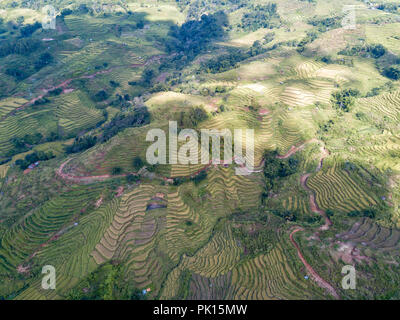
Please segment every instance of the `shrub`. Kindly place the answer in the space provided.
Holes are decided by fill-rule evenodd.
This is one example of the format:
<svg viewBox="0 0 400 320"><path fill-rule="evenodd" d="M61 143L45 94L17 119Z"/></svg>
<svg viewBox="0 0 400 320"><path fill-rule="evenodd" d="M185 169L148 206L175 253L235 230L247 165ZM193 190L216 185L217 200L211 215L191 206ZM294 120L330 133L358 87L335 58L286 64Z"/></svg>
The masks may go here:
<svg viewBox="0 0 400 320"><path fill-rule="evenodd" d="M113 167L111 172L113 176L114 175L118 175L122 173L122 168L118 167Z"/></svg>
<svg viewBox="0 0 400 320"><path fill-rule="evenodd" d="M400 78L400 66L396 65L395 65L384 69L384 75L389 78L395 80L399 80Z"/></svg>
<svg viewBox="0 0 400 320"><path fill-rule="evenodd" d="M360 92L356 89L345 89L343 90L332 93L331 103L332 102L334 107L340 110L342 110L346 112L349 112L351 107L354 105L354 98L358 96L359 96Z"/></svg>
<svg viewBox="0 0 400 320"><path fill-rule="evenodd" d="M133 167L137 170L138 170L143 167L143 163L144 164L141 158L139 157L135 157L133 160Z"/></svg>
<svg viewBox="0 0 400 320"><path fill-rule="evenodd" d="M97 136L85 136L83 137L76 137L73 144L71 146L67 146L66 148L66 152L69 153L75 153L83 151L88 149L92 147L96 144L97 140Z"/></svg>

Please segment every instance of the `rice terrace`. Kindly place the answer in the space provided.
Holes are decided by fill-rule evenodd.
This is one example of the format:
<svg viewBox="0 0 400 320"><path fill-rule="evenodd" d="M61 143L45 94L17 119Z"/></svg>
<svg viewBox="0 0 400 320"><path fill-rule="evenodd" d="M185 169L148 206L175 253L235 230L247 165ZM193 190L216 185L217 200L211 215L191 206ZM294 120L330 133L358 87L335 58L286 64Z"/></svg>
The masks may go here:
<svg viewBox="0 0 400 320"><path fill-rule="evenodd" d="M4 0L0 2L0 300L400 300L400 0L58 0ZM202 132L229 132L204 142Z"/></svg>

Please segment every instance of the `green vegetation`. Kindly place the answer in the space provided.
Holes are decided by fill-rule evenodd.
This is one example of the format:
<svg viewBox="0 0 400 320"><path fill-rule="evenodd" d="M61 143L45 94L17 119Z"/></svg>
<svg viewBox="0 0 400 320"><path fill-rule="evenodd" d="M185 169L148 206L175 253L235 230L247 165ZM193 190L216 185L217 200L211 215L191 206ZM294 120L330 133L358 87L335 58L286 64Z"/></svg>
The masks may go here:
<svg viewBox="0 0 400 320"><path fill-rule="evenodd" d="M277 3L268 3L265 5L255 5L257 6L251 5L249 7L249 12L243 14L241 21L241 27L245 30L249 30L254 31L260 28L269 28L278 27L278 23L280 18L277 12Z"/></svg>
<svg viewBox="0 0 400 320"><path fill-rule="evenodd" d="M359 96L359 91L355 89L345 89L340 91L332 93L332 102L335 108L342 111L349 112L352 106L354 105L355 101L355 97Z"/></svg>
<svg viewBox="0 0 400 320"><path fill-rule="evenodd" d="M142 300L146 298L141 292L133 286L131 282L126 283L126 280L123 275L122 266L110 263L106 263L93 272L80 282L78 286L69 292L67 296L67 300Z"/></svg>
<svg viewBox="0 0 400 320"><path fill-rule="evenodd" d="M365 3L358 8L356 29L342 28L343 3L324 0L270 1L220 0L106 1L101 4L75 0L51 1L58 13L55 30L41 28L43 1L1 1L0 6L0 237L0 299L125 299L204 299L331 299L335 297L310 275L308 264L331 286L340 299L397 299L400 276L400 181L400 95L399 6L393 2ZM242 139L243 158L254 160L254 170L247 175L238 175L246 169L236 162L147 165L146 151L151 143L145 139L150 129L168 130L168 121L176 121L181 129L254 129L254 155L246 153L246 138ZM357 290L342 290L340 269L347 263L357 267ZM49 263L57 269L57 290L41 290L41 268ZM170 143L167 137L167 159Z"/></svg>

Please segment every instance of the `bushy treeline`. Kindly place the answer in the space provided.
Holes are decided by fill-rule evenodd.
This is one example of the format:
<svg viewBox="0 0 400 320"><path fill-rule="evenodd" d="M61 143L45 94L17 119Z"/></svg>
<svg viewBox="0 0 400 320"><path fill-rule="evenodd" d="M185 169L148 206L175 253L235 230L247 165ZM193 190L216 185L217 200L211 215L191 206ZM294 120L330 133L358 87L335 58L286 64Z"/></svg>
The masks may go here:
<svg viewBox="0 0 400 320"><path fill-rule="evenodd" d="M182 184L187 182L192 181L197 185L202 181L206 179L207 177L207 172L206 170L202 170L197 174L193 176L189 177L177 177L173 179L173 185L178 186Z"/></svg>
<svg viewBox="0 0 400 320"><path fill-rule="evenodd" d="M400 65L391 65L393 66L386 67L383 72L385 76L391 79L395 80L399 80L400 78Z"/></svg>
<svg viewBox="0 0 400 320"><path fill-rule="evenodd" d="M359 96L360 92L356 89L346 89L338 91L332 93L331 100L332 103L335 108L346 112L349 112L355 101L355 98Z"/></svg>
<svg viewBox="0 0 400 320"><path fill-rule="evenodd" d="M398 3L393 2L389 3L385 3L379 4L375 7L379 10L380 10L393 13L397 13L399 8L400 8L400 4Z"/></svg>
<svg viewBox="0 0 400 320"><path fill-rule="evenodd" d="M199 123L207 119L208 115L201 105L196 107L190 108L188 110L182 111L179 114L177 123L180 128L196 128Z"/></svg>
<svg viewBox="0 0 400 320"><path fill-rule="evenodd" d="M40 48L41 44L39 40L33 39L28 38L30 39L21 38L23 39L9 40L5 40L0 42L0 57L4 57L9 55L12 54L27 55L35 51Z"/></svg>
<svg viewBox="0 0 400 320"><path fill-rule="evenodd" d="M52 132L47 136L43 136L41 133L37 132L38 133L31 134L27 134L22 137L15 137L11 139L11 142L13 146L13 149L8 152L8 156L11 156L19 153L28 151L29 150L34 146L45 142L49 142L57 140L59 137L57 133L53 132Z"/></svg>
<svg viewBox="0 0 400 320"><path fill-rule="evenodd" d="M202 68L208 73L217 73L224 72L236 67L238 63L252 57L262 53L266 51L261 45L260 41L255 41L252 46L249 50L245 51L238 49L232 49L230 53L222 55L213 59L207 61L202 64Z"/></svg>
<svg viewBox="0 0 400 320"><path fill-rule="evenodd" d="M181 10L186 12L187 19L199 19L202 14L215 12L222 9L227 13L233 12L239 9L247 6L249 2L248 0L223 0L225 1L217 0L176 0L177 4Z"/></svg>
<svg viewBox="0 0 400 320"><path fill-rule="evenodd" d="M400 80L400 58L392 54L388 53L388 51L383 45L379 44L373 44L371 45L360 45L347 48L338 53L340 54L352 56L371 57L376 59L376 65L380 72L389 79L396 80Z"/></svg>
<svg viewBox="0 0 400 320"><path fill-rule="evenodd" d="M19 166L21 170L23 170L27 169L30 165L35 163L39 161L45 161L54 158L55 156L52 152L52 151L47 152L41 151L36 151L27 155L26 155L24 159L19 159L15 161L15 165Z"/></svg>
<svg viewBox="0 0 400 320"><path fill-rule="evenodd" d="M67 153L77 153L88 149L92 147L96 144L97 140L96 136L87 135L89 136L77 137L76 137L72 145L66 147L66 149L65 149Z"/></svg>
<svg viewBox="0 0 400 320"><path fill-rule="evenodd" d="M150 114L146 107L136 107L133 112L128 114L124 113L117 114L110 122L104 125L103 132L100 138L100 142L104 142L108 140L124 129L130 127L139 127L150 123Z"/></svg>
<svg viewBox="0 0 400 320"><path fill-rule="evenodd" d="M135 288L132 281L128 281L125 278L125 273L120 265L116 265L109 262L101 266L91 273L66 295L67 300L142 300L146 298L139 289Z"/></svg>
<svg viewBox="0 0 400 320"><path fill-rule="evenodd" d="M20 30L21 37L29 37L37 30L42 28L42 27L41 23L37 22L33 23L35 24L28 24L21 27Z"/></svg>
<svg viewBox="0 0 400 320"><path fill-rule="evenodd" d="M299 162L296 158L291 157L287 159L281 159L277 158L277 151L269 152L264 153L264 160L265 162L263 171L265 179L266 186L266 190L272 190L276 184L277 180L291 175L297 172L299 166Z"/></svg>
<svg viewBox="0 0 400 320"><path fill-rule="evenodd" d="M317 28L319 32L324 32L328 30L337 28L341 27L341 19L338 17L318 17L316 16L308 20L308 23L312 25Z"/></svg>
<svg viewBox="0 0 400 320"><path fill-rule="evenodd" d="M376 210L372 208L368 208L366 209L365 209L357 211L352 211L347 214L350 217L364 217L371 218L371 219L375 218L376 214Z"/></svg>
<svg viewBox="0 0 400 320"><path fill-rule="evenodd" d="M257 6L251 5L249 7L249 11L243 14L241 21L241 28L248 31L254 31L261 28L268 28L277 27L279 22L279 15L277 12L277 7L276 3L268 3L265 5L255 5Z"/></svg>
<svg viewBox="0 0 400 320"><path fill-rule="evenodd" d="M269 229L263 228L250 233L242 227L237 228L232 228L233 235L236 239L240 240L241 244L245 249L245 253L251 257L263 253L267 253L273 248L275 240L274 237L274 233Z"/></svg>
<svg viewBox="0 0 400 320"><path fill-rule="evenodd" d="M379 58L384 55L387 51L385 47L383 45L379 44L373 44L369 45L358 45L350 47L348 47L345 49L340 51L339 54L351 56L359 56L366 57L371 56L376 59Z"/></svg>
<svg viewBox="0 0 400 320"><path fill-rule="evenodd" d="M191 20L186 22L180 26L173 25L169 32L170 39L167 41L166 45L168 52L177 54L182 59L184 56L186 60L190 61L199 53L207 49L209 43L217 39L221 39L225 34L224 27L228 27L228 20L226 14L221 11L216 13L202 16L200 20Z"/></svg>

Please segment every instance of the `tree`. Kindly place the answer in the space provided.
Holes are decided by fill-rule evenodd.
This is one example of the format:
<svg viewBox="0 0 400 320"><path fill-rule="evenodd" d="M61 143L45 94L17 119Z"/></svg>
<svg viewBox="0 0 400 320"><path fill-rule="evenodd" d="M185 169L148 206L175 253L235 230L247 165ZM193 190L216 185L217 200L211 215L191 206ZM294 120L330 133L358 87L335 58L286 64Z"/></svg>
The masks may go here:
<svg viewBox="0 0 400 320"><path fill-rule="evenodd" d="M379 44L375 44L377 45L371 45L369 48L369 50L374 58L378 58L382 56L386 53L386 49L383 45Z"/></svg>
<svg viewBox="0 0 400 320"><path fill-rule="evenodd" d="M133 160L133 167L137 170L138 170L143 167L143 162L141 158L139 157L135 157Z"/></svg>
<svg viewBox="0 0 400 320"><path fill-rule="evenodd" d="M396 65L388 67L384 71L384 75L389 78L395 80L399 80L400 78L400 66Z"/></svg>
<svg viewBox="0 0 400 320"><path fill-rule="evenodd" d="M108 95L106 91L105 90L101 90L95 94L94 99L95 101L100 102L106 100L108 97Z"/></svg>
<svg viewBox="0 0 400 320"><path fill-rule="evenodd" d="M113 176L114 175L118 175L122 173L122 168L118 167L113 167L111 172Z"/></svg>
<svg viewBox="0 0 400 320"><path fill-rule="evenodd" d="M39 70L48 65L54 60L53 56L49 53L47 52L42 54L41 54L39 58L35 63L35 69L38 70Z"/></svg>
<svg viewBox="0 0 400 320"><path fill-rule="evenodd" d="M359 96L359 91L356 89L345 89L343 90L332 93L331 103L332 102L334 107L340 110L342 110L346 112L349 112L355 101L355 97Z"/></svg>

